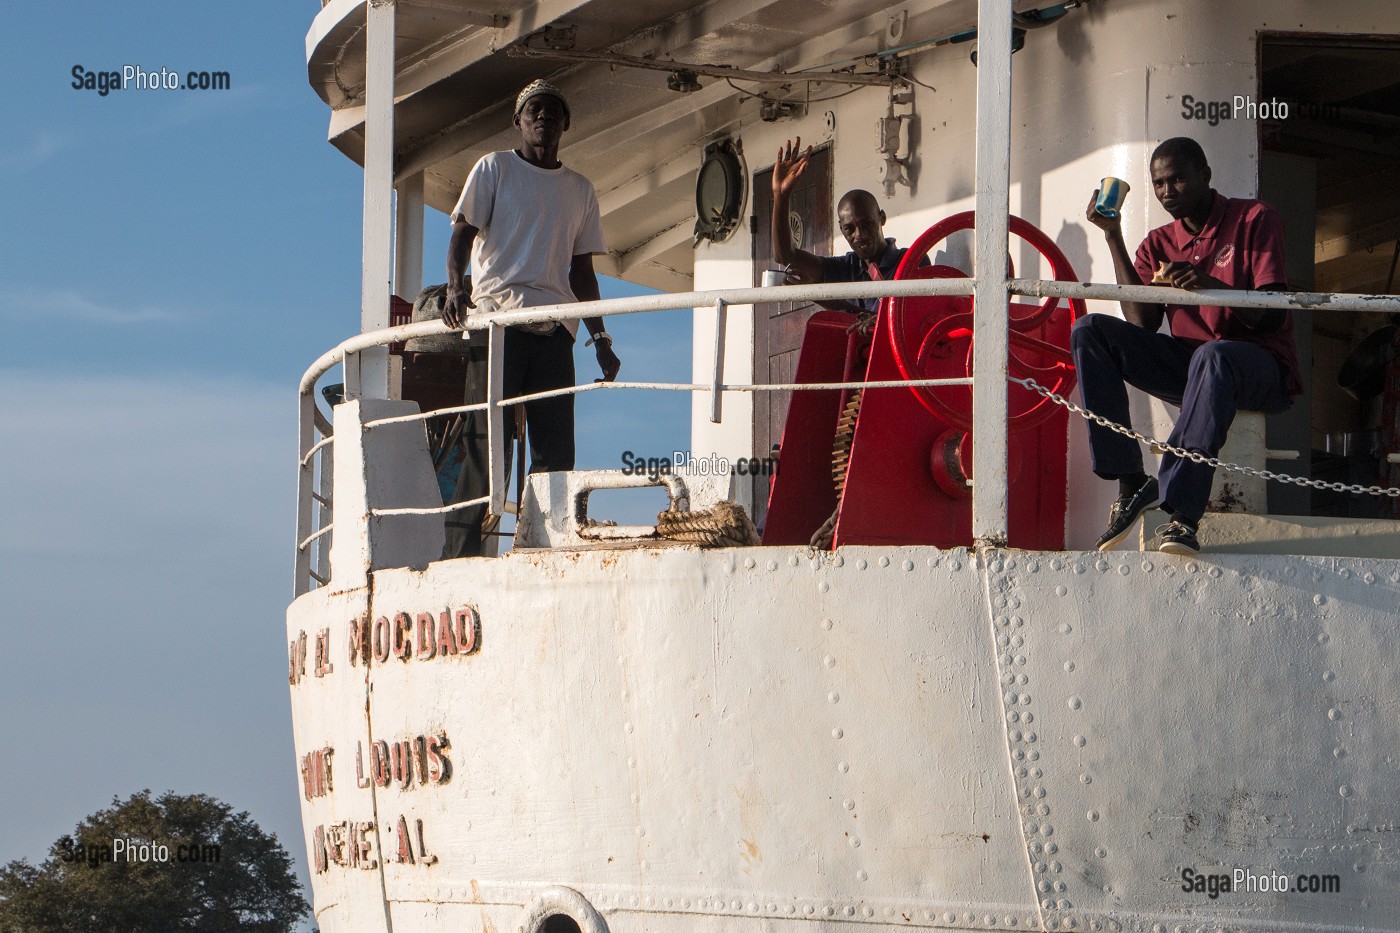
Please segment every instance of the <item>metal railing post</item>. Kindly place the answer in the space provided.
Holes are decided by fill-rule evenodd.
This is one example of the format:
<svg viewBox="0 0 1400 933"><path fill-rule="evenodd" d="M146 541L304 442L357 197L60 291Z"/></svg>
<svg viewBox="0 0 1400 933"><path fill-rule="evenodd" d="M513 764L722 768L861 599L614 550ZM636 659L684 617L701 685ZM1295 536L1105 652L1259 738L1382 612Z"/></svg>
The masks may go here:
<svg viewBox="0 0 1400 933"><path fill-rule="evenodd" d="M362 331L373 331L388 325L392 264L394 210L392 203L393 179L394 96L396 21L395 0L370 0L366 10L365 135L363 189L361 313ZM352 382L347 378L347 397L389 398L389 354L386 346L364 351L352 394Z"/></svg>
<svg viewBox="0 0 1400 933"><path fill-rule="evenodd" d="M717 424L722 422L722 389L725 358L728 302L720 298L714 305L716 314L713 376L712 380L710 421Z"/></svg>
<svg viewBox="0 0 1400 933"><path fill-rule="evenodd" d="M978 0L975 236L973 438L972 480L973 484L972 526L975 545L1003 547L1008 541L1007 426L1008 400L1008 296L1006 257L1008 244L1012 13L1011 0Z"/></svg>
<svg viewBox="0 0 1400 933"><path fill-rule="evenodd" d="M486 330L488 341L488 373L487 388L488 444L490 512L497 515L504 515L506 489L505 470L504 412L499 405L503 395L503 384L505 328L494 323Z"/></svg>
<svg viewBox="0 0 1400 933"><path fill-rule="evenodd" d="M312 462L303 462L314 443L315 426L314 395L303 391L298 398L297 497L294 574L294 598L310 590L310 550L302 546L302 542L310 535L313 513L312 481L313 477Z"/></svg>

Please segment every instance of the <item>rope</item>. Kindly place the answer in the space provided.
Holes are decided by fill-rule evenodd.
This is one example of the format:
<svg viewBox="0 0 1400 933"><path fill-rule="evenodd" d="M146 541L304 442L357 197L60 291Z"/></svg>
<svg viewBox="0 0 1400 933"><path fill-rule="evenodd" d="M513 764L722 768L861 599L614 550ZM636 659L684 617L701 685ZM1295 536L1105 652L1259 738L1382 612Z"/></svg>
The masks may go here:
<svg viewBox="0 0 1400 933"><path fill-rule="evenodd" d="M1156 453L1172 453L1178 457L1220 469L1260 477L1267 480L1330 491L1400 498L1400 488L1390 487L1353 485L1309 479L1224 461L1198 452L1186 450L1146 436L1087 410L1029 379L1008 376L1009 381L1029 389L1092 422L1148 445Z"/></svg>
<svg viewBox="0 0 1400 933"><path fill-rule="evenodd" d="M656 529L659 536L674 540L696 543L703 547L732 547L755 546L761 543L756 528L742 506L727 499L709 509L701 511L664 511L658 514Z"/></svg>

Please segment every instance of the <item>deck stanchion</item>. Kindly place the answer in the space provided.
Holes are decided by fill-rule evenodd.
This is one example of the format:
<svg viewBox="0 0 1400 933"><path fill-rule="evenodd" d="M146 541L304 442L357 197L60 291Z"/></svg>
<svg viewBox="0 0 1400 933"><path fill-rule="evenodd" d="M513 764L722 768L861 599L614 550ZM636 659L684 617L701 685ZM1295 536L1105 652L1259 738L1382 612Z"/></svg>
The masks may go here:
<svg viewBox="0 0 1400 933"><path fill-rule="evenodd" d="M974 542L980 546L1005 546L1008 536L1007 437L1008 295L1006 258L1008 243L1010 126L1012 15L1011 0L978 0L978 24L977 73L974 328L977 336L973 350L973 493L972 518Z"/></svg>
<svg viewBox="0 0 1400 933"><path fill-rule="evenodd" d="M714 363L711 392L711 407L710 422L717 424L722 422L722 389L726 342L727 316L728 303L723 299L718 299L715 304L716 319L714 357Z"/></svg>
<svg viewBox="0 0 1400 933"><path fill-rule="evenodd" d="M388 326L394 215L392 203L393 179L394 91L396 11L395 0L372 0L367 5L366 71L365 78L365 148L363 188L361 324L364 333ZM389 357L387 347L376 347L363 352L358 378L353 386L347 380L347 397L352 397L389 398Z"/></svg>
<svg viewBox="0 0 1400 933"><path fill-rule="evenodd" d="M309 550L302 547L301 543L311 532L313 512L312 484L313 480L313 463L302 463L305 454L315 442L315 397L307 392L301 392L298 399L298 446L297 511L295 535L294 596L299 596L310 590L311 559Z"/></svg>
<svg viewBox="0 0 1400 933"><path fill-rule="evenodd" d="M506 449L504 438L504 411L499 407L503 394L503 382L505 327L492 323L486 331L488 346L488 382L487 387L488 445L490 512L497 515L504 515L506 483L504 474Z"/></svg>

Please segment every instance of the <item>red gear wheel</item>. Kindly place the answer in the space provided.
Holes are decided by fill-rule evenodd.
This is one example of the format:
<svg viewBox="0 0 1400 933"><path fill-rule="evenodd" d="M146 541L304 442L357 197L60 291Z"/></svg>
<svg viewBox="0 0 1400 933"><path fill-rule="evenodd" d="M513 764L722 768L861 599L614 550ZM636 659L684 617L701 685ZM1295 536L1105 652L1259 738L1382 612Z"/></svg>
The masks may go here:
<svg viewBox="0 0 1400 933"><path fill-rule="evenodd" d="M906 380L950 378L972 375L973 301L971 296L886 298L888 331L897 369ZM1051 329L1067 335L1069 331L1055 315L1063 299L1047 298L1035 311L1016 317L1009 306L1009 372L1020 378L1031 378L1062 397L1072 391L1077 381L1069 349L1043 339ZM964 277L964 272L947 266L919 266L934 246L952 234L975 226L975 212L966 211L951 216L929 228L907 250L895 274L894 280ZM926 409L951 425L971 431L971 386L912 386L911 390ZM1014 383L1009 388L1008 430L1023 431L1040 425L1057 410L1051 400ZM1047 235L1021 217L1009 216L1009 231L1025 240L1050 262L1055 281L1078 281L1078 277L1062 251ZM1087 311L1081 299L1068 299L1069 326ZM1043 331L1039 338L1030 332Z"/></svg>

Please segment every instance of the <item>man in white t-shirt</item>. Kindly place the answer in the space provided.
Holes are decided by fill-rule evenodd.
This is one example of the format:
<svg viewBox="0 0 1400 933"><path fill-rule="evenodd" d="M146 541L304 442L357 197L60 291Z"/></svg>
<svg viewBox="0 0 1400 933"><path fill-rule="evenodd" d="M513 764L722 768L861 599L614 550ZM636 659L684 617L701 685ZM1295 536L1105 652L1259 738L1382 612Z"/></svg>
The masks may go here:
<svg viewBox="0 0 1400 933"><path fill-rule="evenodd" d="M589 180L559 163L559 139L570 123L570 110L560 90L545 81L534 81L517 96L513 124L522 132L520 149L489 153L474 165L454 210L447 265L448 283L442 318L450 327L461 327L466 313L595 300L601 297L591 255L606 251L597 197ZM578 320L511 326L506 330L502 393L507 398L575 385L573 350ZM525 403L532 472L570 471L574 465L573 395ZM465 457L452 501L468 501L488 494L487 421L480 412L470 414L464 432ZM448 513L445 558L480 555L484 505ZM584 318L605 382L614 380L621 366L600 317ZM487 356L485 341L475 339L469 350L466 405L486 400ZM469 254L472 274L465 272Z"/></svg>

